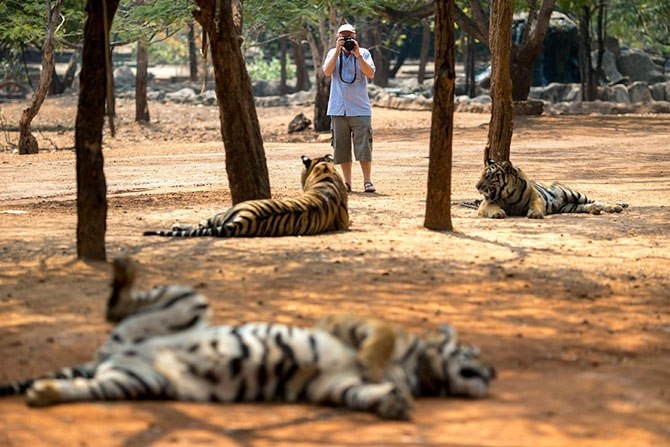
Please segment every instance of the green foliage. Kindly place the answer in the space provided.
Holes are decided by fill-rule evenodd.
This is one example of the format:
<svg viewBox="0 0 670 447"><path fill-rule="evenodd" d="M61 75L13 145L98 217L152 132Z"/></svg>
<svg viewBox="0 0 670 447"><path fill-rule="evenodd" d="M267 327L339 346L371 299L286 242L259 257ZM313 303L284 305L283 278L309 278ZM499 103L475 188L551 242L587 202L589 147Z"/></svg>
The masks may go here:
<svg viewBox="0 0 670 447"><path fill-rule="evenodd" d="M43 0L3 0L0 4L0 48L19 50L29 46L41 48L47 31L47 2ZM55 37L55 44L57 49L81 44L83 33L83 26L85 18L85 0L63 0L63 5L61 9L61 19Z"/></svg>
<svg viewBox="0 0 670 447"><path fill-rule="evenodd" d="M609 28L608 32L633 46L646 47L661 51L670 52L670 3L666 0L609 0Z"/></svg>
<svg viewBox="0 0 670 447"><path fill-rule="evenodd" d="M607 0L607 34L617 37L622 42L634 47L650 48L659 51L670 52L670 2L663 0ZM584 6L588 7L594 12L602 0L556 0L557 7L563 12L575 19L579 17Z"/></svg>
<svg viewBox="0 0 670 447"><path fill-rule="evenodd" d="M170 64L174 65L187 64L189 55L188 52L188 36L186 31L180 31L162 40L157 40L148 47L149 59L152 64ZM134 53L137 47L134 47Z"/></svg>
<svg viewBox="0 0 670 447"><path fill-rule="evenodd" d="M196 4L191 0L133 0L131 1L122 1L115 17L112 28L113 41L124 43L135 42L140 39L144 39L149 45L164 40L178 31L183 29L193 19L191 13Z"/></svg>
<svg viewBox="0 0 670 447"><path fill-rule="evenodd" d="M249 75L252 80L275 81L279 80L281 67L280 61L278 58L264 59L262 52L255 52L251 57L247 59L246 64ZM287 78L293 78L295 75L295 67L289 64L286 68L287 72Z"/></svg>

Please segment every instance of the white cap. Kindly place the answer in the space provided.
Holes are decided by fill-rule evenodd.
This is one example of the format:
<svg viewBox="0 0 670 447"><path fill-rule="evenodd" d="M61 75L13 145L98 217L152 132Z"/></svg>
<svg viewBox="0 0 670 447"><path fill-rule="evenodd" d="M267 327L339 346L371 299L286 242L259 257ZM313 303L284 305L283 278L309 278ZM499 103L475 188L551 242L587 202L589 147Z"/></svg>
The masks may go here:
<svg viewBox="0 0 670 447"><path fill-rule="evenodd" d="M345 23L338 28L338 34L342 32L350 32L355 34L356 33L355 29L351 24Z"/></svg>

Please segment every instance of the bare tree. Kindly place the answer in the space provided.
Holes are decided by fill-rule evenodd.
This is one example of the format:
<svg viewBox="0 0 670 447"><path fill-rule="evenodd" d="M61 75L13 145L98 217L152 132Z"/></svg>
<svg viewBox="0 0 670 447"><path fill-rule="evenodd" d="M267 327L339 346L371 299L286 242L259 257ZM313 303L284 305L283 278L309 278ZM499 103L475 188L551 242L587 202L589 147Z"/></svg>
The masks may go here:
<svg viewBox="0 0 670 447"><path fill-rule="evenodd" d="M88 0L86 10L88 15L84 30L84 42L82 56L82 69L80 77L80 90L77 110L75 136L77 191L77 249L78 257L94 260L106 260L105 241L107 209L106 182L103 166L104 162L102 150L102 134L108 90L107 79L111 62L108 47L109 30L120 0Z"/></svg>
<svg viewBox="0 0 670 447"><path fill-rule="evenodd" d="M54 55L54 37L60 17L60 12L62 5L62 0L57 0L53 3L49 0L46 1L47 11L47 32L42 53L42 67L39 82L29 107L24 110L19 122L19 154L37 154L39 151L38 143L31 131L31 125L32 121L39 111L49 90L52 80L52 76L55 70Z"/></svg>
<svg viewBox="0 0 670 447"><path fill-rule="evenodd" d="M195 0L198 7L194 12L194 17L206 32L210 44L215 77L215 88L220 112L221 130L226 156L226 167L233 203L270 197L270 184L262 138L249 76L240 46L242 42L242 4L240 0L218 0L214 2L206 0Z"/></svg>
<svg viewBox="0 0 670 447"><path fill-rule="evenodd" d="M435 68L434 93L430 140L428 181L426 207L424 227L435 230L452 230L451 213L451 183L454 97L456 73L455 66L455 45L453 11L453 0L436 0L435 5L436 26L435 37Z"/></svg>
<svg viewBox="0 0 670 447"><path fill-rule="evenodd" d="M510 161L510 148L514 122L514 105L512 97L512 81L510 75L510 66L512 39L513 0L499 0L491 3L491 26L489 30L489 44L491 55L491 85L490 94L492 101L492 111L489 129L488 142L485 150L484 161L491 159L498 161Z"/></svg>

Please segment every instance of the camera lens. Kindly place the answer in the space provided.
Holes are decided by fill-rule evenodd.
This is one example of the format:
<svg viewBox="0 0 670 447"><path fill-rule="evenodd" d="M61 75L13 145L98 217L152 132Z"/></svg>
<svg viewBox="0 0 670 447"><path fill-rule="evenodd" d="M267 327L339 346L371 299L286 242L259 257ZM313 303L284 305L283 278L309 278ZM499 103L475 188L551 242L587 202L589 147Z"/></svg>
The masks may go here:
<svg viewBox="0 0 670 447"><path fill-rule="evenodd" d="M347 51L351 51L354 49L355 45L355 43L352 37L348 36L346 37L345 37L343 46Z"/></svg>

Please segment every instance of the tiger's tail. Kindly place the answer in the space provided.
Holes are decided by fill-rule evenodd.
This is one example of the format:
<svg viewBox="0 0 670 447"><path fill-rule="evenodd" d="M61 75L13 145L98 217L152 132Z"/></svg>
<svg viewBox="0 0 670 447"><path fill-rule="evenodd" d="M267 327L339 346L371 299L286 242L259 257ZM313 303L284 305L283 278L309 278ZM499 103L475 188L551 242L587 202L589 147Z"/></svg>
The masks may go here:
<svg viewBox="0 0 670 447"><path fill-rule="evenodd" d="M28 389L32 386L35 381L42 379L62 379L85 378L93 378L95 371L95 367L93 363L88 363L79 366L63 368L54 373L39 377L11 382L6 384L0 384L0 397L5 397L19 395L24 395Z"/></svg>
<svg viewBox="0 0 670 447"><path fill-rule="evenodd" d="M217 227L206 227L190 229L176 230L165 231L163 230L154 230L146 231L142 234L145 236L178 237L182 237L186 238L191 237L205 237L209 236L214 237L228 237L230 236L224 227L221 226Z"/></svg>

